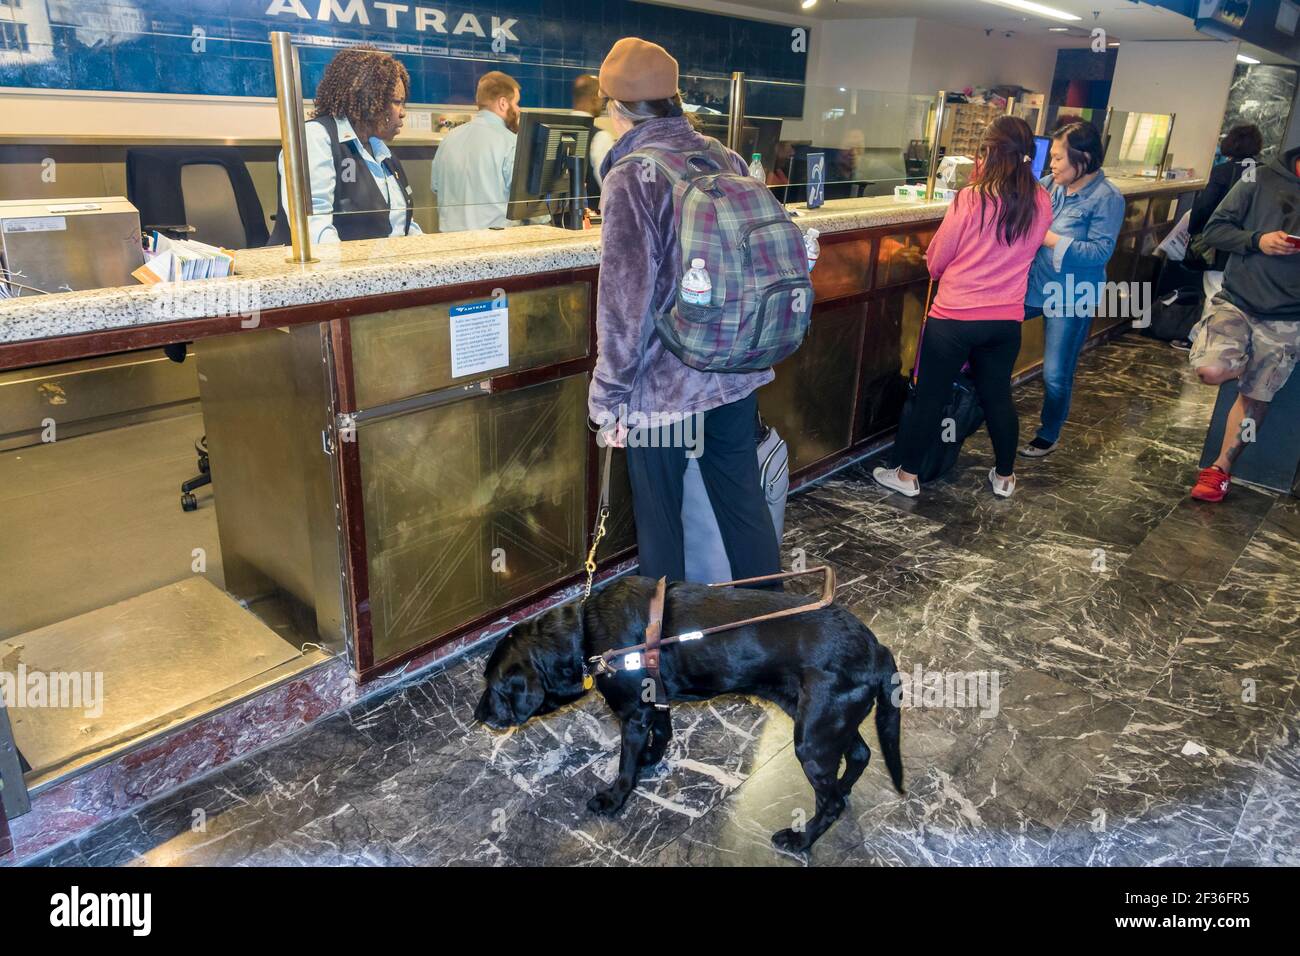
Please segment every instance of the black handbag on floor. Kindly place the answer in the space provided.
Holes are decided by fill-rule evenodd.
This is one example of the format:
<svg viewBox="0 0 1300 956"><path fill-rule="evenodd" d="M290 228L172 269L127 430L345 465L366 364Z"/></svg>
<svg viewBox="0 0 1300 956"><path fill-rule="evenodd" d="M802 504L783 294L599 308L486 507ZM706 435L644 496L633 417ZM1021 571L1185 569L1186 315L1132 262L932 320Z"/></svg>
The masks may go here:
<svg viewBox="0 0 1300 956"><path fill-rule="evenodd" d="M964 367L953 383L952 391L941 412L941 437L946 423L951 418L952 441L935 441L928 446L918 471L919 481L923 484L944 476L955 466L965 440L983 424L985 416L972 379ZM933 280L928 289L921 329L918 336L917 351L907 397L900 416L899 433L908 428L915 411L915 398L924 333L933 291Z"/></svg>
<svg viewBox="0 0 1300 956"><path fill-rule="evenodd" d="M1156 300L1152 306L1151 322L1147 328L1142 330L1143 334L1164 341L1183 340L1188 339L1193 328L1199 321L1203 310L1204 298L1202 287L1198 286L1179 288Z"/></svg>

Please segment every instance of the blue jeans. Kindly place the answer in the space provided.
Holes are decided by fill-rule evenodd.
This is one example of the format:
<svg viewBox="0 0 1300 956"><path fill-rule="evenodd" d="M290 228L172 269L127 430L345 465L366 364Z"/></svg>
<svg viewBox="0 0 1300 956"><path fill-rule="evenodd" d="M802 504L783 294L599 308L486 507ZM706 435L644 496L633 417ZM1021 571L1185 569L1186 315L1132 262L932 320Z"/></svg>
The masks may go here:
<svg viewBox="0 0 1300 956"><path fill-rule="evenodd" d="M1045 317L1043 377L1045 396L1037 437L1048 442L1057 442L1069 412L1077 362L1092 325L1092 318L1083 316L1065 317Z"/></svg>

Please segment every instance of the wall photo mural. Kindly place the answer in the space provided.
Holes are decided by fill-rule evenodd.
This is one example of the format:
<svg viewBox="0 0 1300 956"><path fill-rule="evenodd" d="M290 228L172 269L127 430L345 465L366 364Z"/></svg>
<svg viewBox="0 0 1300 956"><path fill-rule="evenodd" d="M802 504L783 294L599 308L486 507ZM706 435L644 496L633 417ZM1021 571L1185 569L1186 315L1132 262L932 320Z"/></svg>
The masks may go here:
<svg viewBox="0 0 1300 956"><path fill-rule="evenodd" d="M1221 135L1240 123L1252 123L1260 128L1265 146L1260 159L1266 163L1276 154L1284 140L1297 90L1297 67L1237 64L1230 90Z"/></svg>

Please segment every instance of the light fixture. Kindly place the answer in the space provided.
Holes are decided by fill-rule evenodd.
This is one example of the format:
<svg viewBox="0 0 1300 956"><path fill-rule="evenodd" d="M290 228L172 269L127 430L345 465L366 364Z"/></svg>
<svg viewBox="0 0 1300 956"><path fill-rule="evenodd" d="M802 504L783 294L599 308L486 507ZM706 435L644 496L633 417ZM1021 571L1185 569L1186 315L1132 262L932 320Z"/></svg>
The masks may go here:
<svg viewBox="0 0 1300 956"><path fill-rule="evenodd" d="M1258 65L1261 61L1252 57L1239 53L1236 57L1237 62L1250 65Z"/></svg>
<svg viewBox="0 0 1300 956"><path fill-rule="evenodd" d="M1116 48L1120 46L1120 41L1110 41L1107 45L1112 48Z"/></svg>
<svg viewBox="0 0 1300 956"><path fill-rule="evenodd" d="M1055 27L1051 28L1048 28L1048 32L1069 32L1070 28L1066 27Z"/></svg>
<svg viewBox="0 0 1300 956"><path fill-rule="evenodd" d="M818 0L801 0L801 8L805 10L810 9L817 4Z"/></svg>
<svg viewBox="0 0 1300 956"><path fill-rule="evenodd" d="M1081 21L1081 17L1065 11L1028 0L983 0L983 2L1015 9L1062 21Z"/></svg>

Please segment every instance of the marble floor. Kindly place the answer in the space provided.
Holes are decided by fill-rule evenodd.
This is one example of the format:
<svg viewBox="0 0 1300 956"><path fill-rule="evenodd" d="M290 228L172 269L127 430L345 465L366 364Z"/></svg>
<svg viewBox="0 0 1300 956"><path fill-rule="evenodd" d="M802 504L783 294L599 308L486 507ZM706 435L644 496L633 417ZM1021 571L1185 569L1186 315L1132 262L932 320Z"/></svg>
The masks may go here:
<svg viewBox="0 0 1300 956"><path fill-rule="evenodd" d="M984 434L970 440L955 473L911 502L875 488L865 461L790 499L784 548L789 562L800 548L809 564L827 560L838 570L838 600L871 625L909 675L983 675L997 695L966 707L919 693L901 720L907 795L891 789L870 721L862 730L876 756L852 793L847 812L804 859L774 852L768 836L812 809L812 794L792 751L790 720L764 702L736 697L674 707L675 736L665 761L645 778L619 817L588 814L585 800L615 773L617 726L597 695L504 736L472 722L484 650L398 687L166 795L33 861L44 864L313 864L1074 865L1300 865L1300 600L1300 501L1237 486L1223 505L1204 505L1187 498L1214 395L1188 374L1184 354L1130 335L1084 355L1064 447L1048 459L1022 465L1016 498L995 500L984 481L992 456ZM1018 392L1026 434L1042 398L1036 381Z"/></svg>

